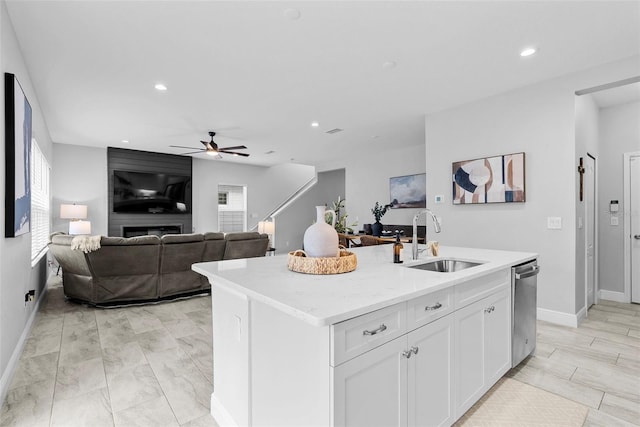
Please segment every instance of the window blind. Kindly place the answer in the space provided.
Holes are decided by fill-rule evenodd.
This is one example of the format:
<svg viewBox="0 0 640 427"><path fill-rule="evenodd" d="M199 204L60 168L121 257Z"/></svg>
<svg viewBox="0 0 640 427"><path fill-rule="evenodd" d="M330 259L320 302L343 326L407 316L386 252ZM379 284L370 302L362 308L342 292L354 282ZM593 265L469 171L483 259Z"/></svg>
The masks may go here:
<svg viewBox="0 0 640 427"><path fill-rule="evenodd" d="M31 257L32 265L39 260L46 250L50 233L50 167L35 139L32 139L31 162Z"/></svg>

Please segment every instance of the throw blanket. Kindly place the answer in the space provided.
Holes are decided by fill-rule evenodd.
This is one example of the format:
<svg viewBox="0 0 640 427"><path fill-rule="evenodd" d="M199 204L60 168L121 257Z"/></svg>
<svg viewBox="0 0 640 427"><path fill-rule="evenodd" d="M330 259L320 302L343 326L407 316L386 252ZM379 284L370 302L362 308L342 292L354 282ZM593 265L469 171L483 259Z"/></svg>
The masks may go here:
<svg viewBox="0 0 640 427"><path fill-rule="evenodd" d="M86 236L82 235L73 237L71 244L71 250L80 250L87 253L100 249L101 235L91 236Z"/></svg>

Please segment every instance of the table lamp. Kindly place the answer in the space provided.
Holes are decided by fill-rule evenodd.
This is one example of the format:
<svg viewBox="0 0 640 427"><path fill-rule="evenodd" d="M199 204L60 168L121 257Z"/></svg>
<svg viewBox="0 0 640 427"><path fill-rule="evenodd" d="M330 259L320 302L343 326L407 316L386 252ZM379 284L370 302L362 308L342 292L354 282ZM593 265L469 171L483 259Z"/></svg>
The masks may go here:
<svg viewBox="0 0 640 427"><path fill-rule="evenodd" d="M87 205L67 204L61 204L60 209L60 219L70 219L69 226L69 234L72 235L91 234L91 221L81 221L87 218Z"/></svg>
<svg viewBox="0 0 640 427"><path fill-rule="evenodd" d="M261 233L267 234L269 237L269 247L272 248L273 246L273 236L275 233L275 222L271 221L260 221L258 224L258 232Z"/></svg>

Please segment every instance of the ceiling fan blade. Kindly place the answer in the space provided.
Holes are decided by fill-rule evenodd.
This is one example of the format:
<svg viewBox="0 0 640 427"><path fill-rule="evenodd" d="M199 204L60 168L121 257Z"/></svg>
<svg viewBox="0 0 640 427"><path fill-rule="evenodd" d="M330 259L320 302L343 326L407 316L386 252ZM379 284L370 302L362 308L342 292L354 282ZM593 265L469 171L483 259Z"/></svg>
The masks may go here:
<svg viewBox="0 0 640 427"><path fill-rule="evenodd" d="M196 150L198 148L192 147L182 146L170 145L169 147L177 148L181 148L190 149Z"/></svg>
<svg viewBox="0 0 640 427"><path fill-rule="evenodd" d="M234 152L232 151L228 151L220 149L219 148L218 152L221 152L238 156L247 157L249 157L249 154L245 153Z"/></svg>
<svg viewBox="0 0 640 427"><path fill-rule="evenodd" d="M184 153L180 153L180 155L184 155L200 153L203 153L207 150L198 150L196 151Z"/></svg>
<svg viewBox="0 0 640 427"><path fill-rule="evenodd" d="M243 149L247 149L247 147L243 145L241 145L239 146L224 147L218 149L220 150L230 150Z"/></svg>

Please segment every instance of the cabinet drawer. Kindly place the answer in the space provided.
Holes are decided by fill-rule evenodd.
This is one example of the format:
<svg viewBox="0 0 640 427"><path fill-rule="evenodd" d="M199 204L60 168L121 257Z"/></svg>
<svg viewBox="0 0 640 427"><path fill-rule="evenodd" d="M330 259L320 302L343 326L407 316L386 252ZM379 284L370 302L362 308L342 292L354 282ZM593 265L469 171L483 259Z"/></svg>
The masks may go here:
<svg viewBox="0 0 640 427"><path fill-rule="evenodd" d="M379 346L405 333L407 329L406 303L401 303L347 320L331 326L331 366L336 366L363 353Z"/></svg>
<svg viewBox="0 0 640 427"><path fill-rule="evenodd" d="M477 301L502 289L510 287L511 281L511 270L508 268L478 278L467 281L455 286L454 296L455 304L455 309L461 308L473 302Z"/></svg>
<svg viewBox="0 0 640 427"><path fill-rule="evenodd" d="M408 302L407 315L407 320L408 330L413 330L419 327L427 324L453 311L453 289L449 288L438 291L415 299Z"/></svg>

